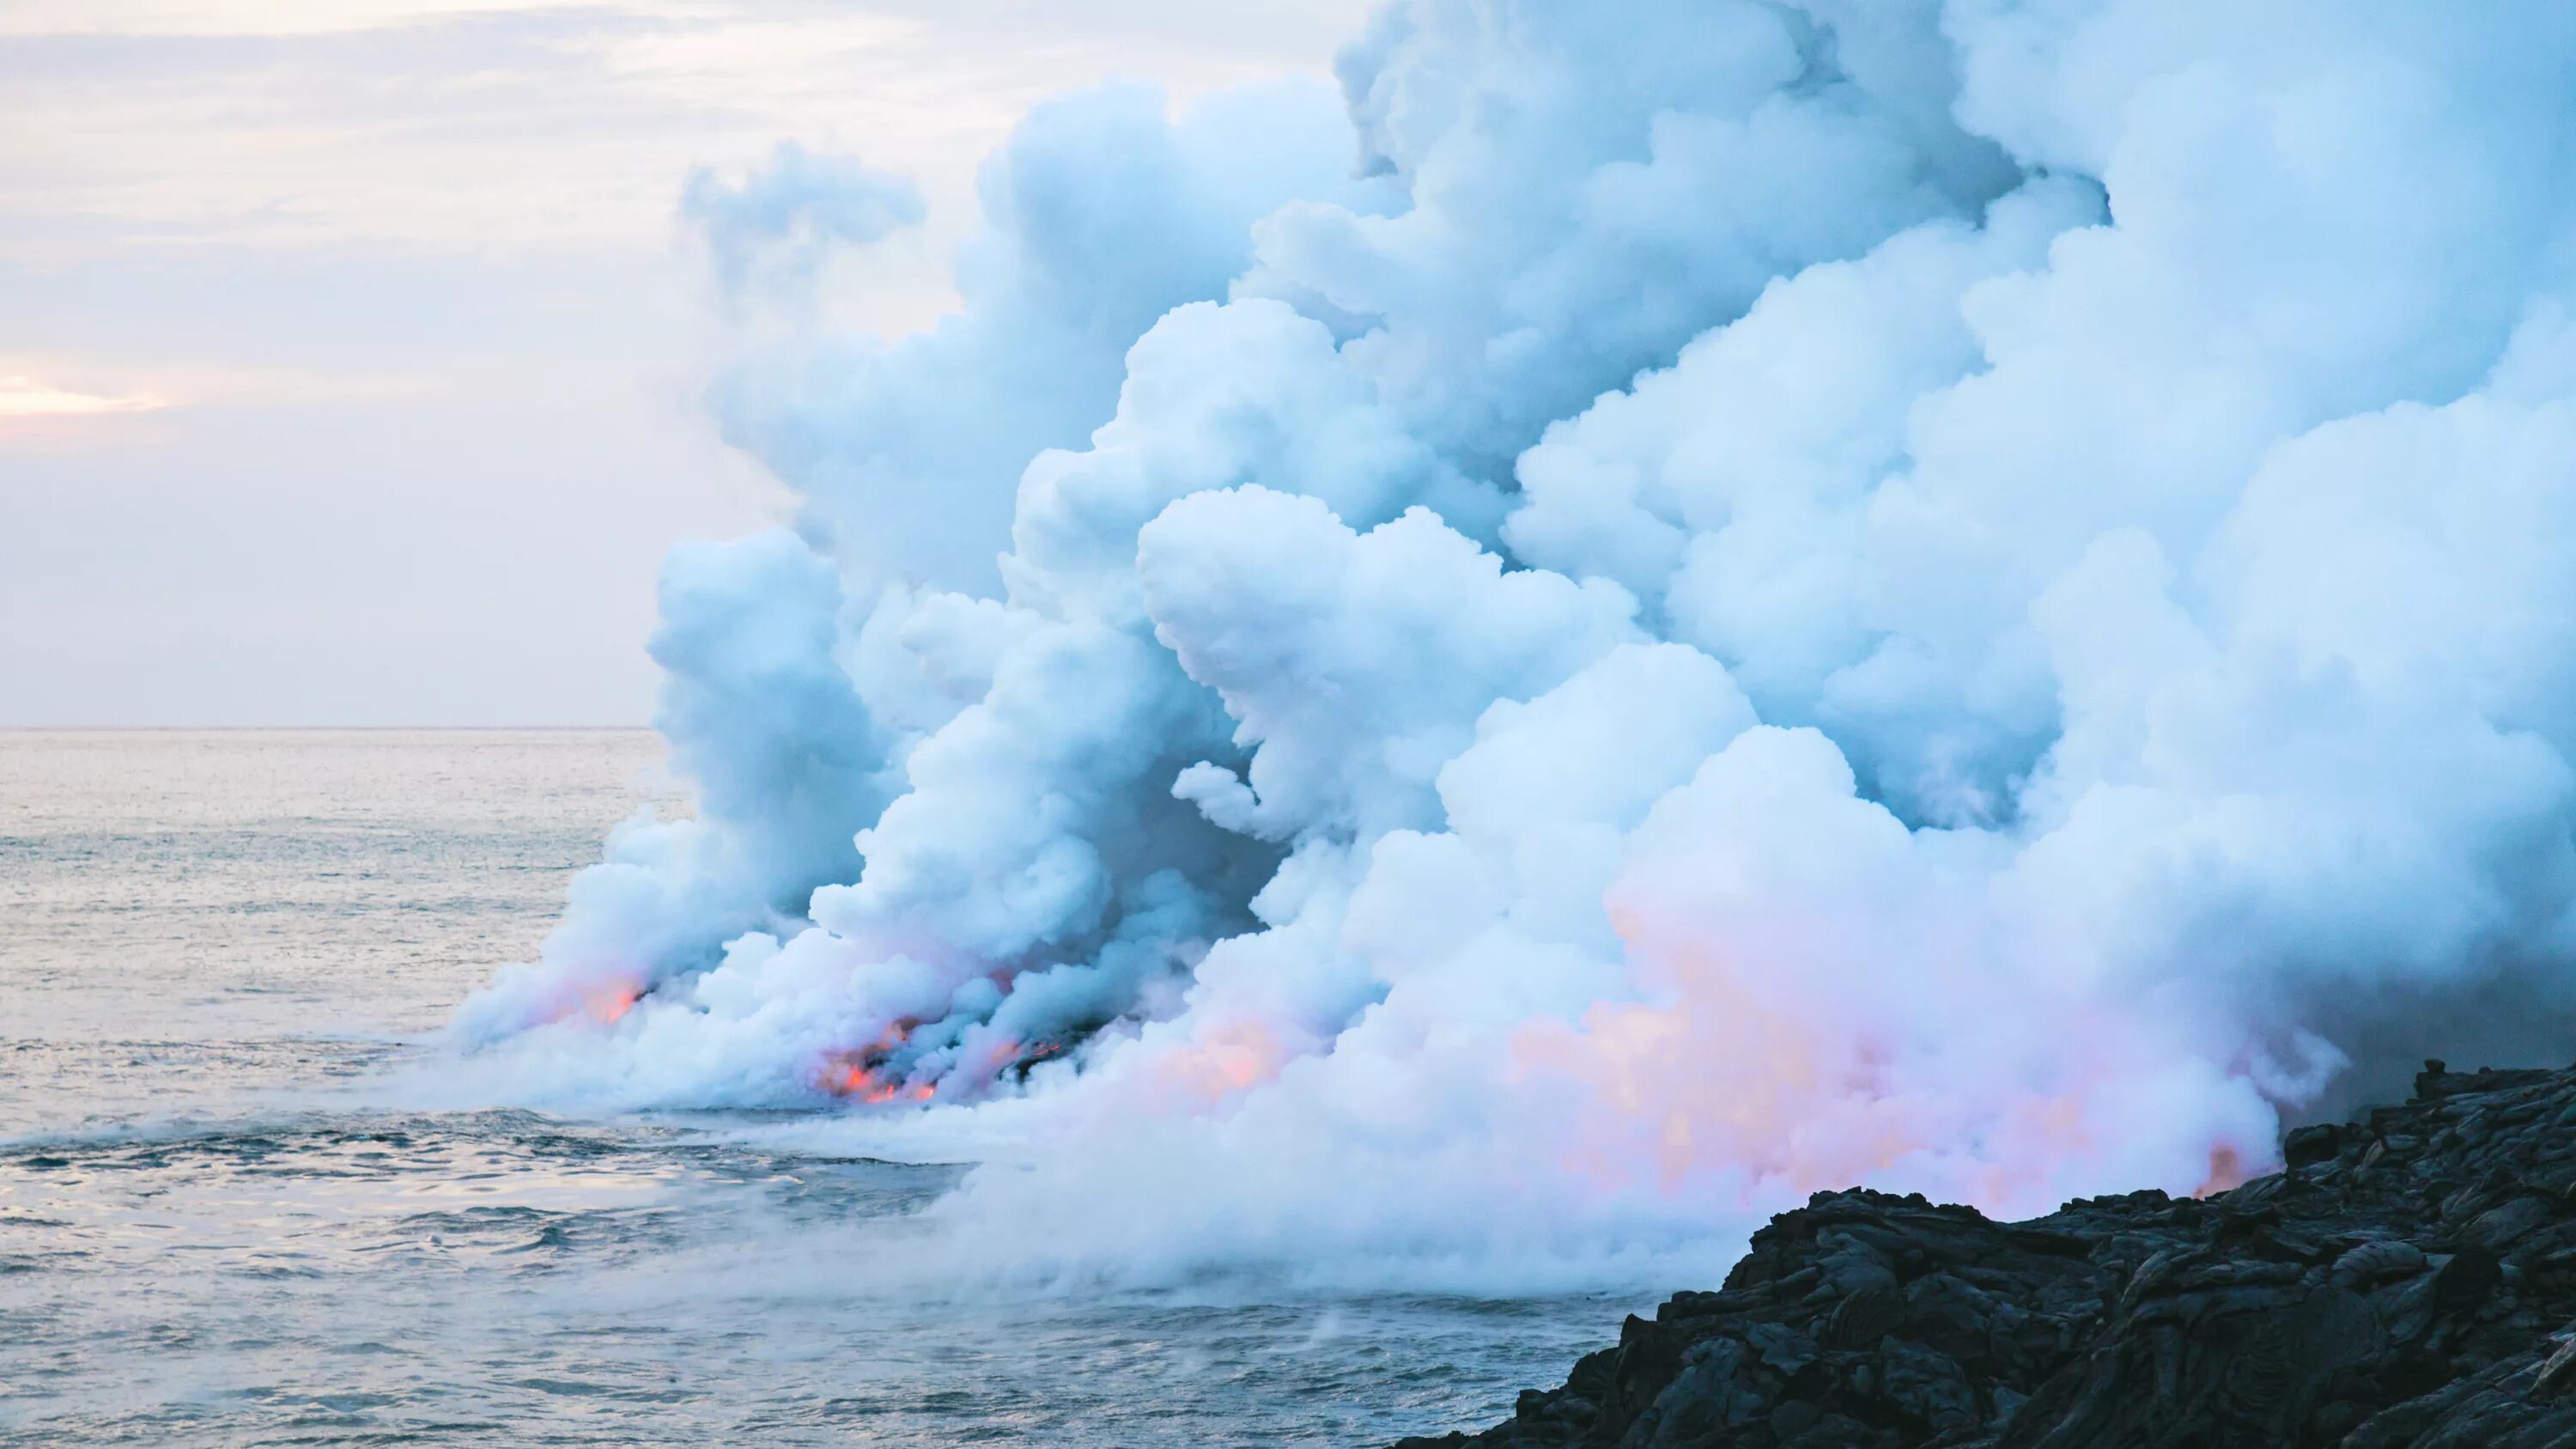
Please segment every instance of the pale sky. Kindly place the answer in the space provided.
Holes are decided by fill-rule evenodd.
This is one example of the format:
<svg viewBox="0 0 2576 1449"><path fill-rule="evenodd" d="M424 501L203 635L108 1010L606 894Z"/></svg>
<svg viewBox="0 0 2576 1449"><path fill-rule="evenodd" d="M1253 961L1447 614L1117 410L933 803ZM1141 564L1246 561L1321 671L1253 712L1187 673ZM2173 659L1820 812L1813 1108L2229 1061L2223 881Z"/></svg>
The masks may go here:
<svg viewBox="0 0 2576 1449"><path fill-rule="evenodd" d="M692 167L743 168L786 138L912 176L928 199L929 224L878 247L833 280L835 320L883 333L918 326L946 305L945 254L973 220L972 167L1032 100L1115 76L1157 79L1180 96L1270 73L1323 70L1367 0L618 0L550 5L499 0L0 0L0 725L641 723L650 715L652 579L671 541L755 529L779 510L776 485L716 442L695 400L731 345L701 257L684 245L674 209Z"/></svg>

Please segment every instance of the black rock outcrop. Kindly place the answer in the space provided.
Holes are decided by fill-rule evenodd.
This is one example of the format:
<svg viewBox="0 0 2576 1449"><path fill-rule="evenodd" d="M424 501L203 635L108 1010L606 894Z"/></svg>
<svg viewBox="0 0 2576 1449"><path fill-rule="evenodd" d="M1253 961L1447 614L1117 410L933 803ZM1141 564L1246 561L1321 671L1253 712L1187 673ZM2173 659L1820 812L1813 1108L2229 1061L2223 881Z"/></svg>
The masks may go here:
<svg viewBox="0 0 2576 1449"><path fill-rule="evenodd" d="M2576 1070L2448 1072L2430 1062L2409 1104L2288 1134L2285 1171L2200 1201L2151 1192L2078 1201L2029 1223L1998 1224L1969 1209L1863 1191L1820 1194L1761 1230L1720 1291L1678 1293L1649 1320L1628 1318L1617 1346L1582 1358L1563 1388L1523 1393L1513 1420L1478 1434L1404 1440L1398 1449L1725 1446L1729 1449L2286 1449L2576 1449Z"/></svg>

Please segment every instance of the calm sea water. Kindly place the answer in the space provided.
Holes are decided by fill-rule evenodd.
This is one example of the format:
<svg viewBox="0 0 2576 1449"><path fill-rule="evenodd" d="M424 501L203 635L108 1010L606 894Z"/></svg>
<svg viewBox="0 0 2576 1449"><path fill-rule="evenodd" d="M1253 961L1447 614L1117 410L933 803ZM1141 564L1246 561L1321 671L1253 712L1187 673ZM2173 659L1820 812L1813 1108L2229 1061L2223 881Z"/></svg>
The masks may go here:
<svg viewBox="0 0 2576 1449"><path fill-rule="evenodd" d="M905 1251L905 1218L951 1181L951 1170L784 1152L720 1119L561 1120L520 1111L439 1111L403 1106L399 1084L455 1001L500 963L533 954L570 874L641 799L676 805L651 735L622 732L0 732L0 1443L48 1444L1357 1445L1505 1416L1517 1387L1558 1381L1573 1356L1614 1332L1618 1305L1393 1297L1327 1300L1230 1285L1223 1293L1024 1297L886 1290L871 1273Z"/></svg>

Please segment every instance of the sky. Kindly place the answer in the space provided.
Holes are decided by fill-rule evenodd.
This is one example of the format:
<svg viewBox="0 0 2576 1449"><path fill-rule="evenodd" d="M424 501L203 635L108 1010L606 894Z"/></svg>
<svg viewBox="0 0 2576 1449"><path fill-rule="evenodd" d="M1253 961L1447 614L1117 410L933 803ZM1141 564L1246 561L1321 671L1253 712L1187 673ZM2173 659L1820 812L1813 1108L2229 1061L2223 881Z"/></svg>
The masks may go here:
<svg viewBox="0 0 2576 1449"><path fill-rule="evenodd" d="M948 307L947 254L974 221L974 164L1037 98L1115 77L1160 81L1178 99L1258 75L1325 69L1364 1L876 0L614 0L546 6L497 0L0 0L0 469L0 726L642 724L653 708L653 578L673 541L748 532L782 514L784 492L716 439L699 400L705 379L741 341L677 212L692 170L740 171L789 140L911 178L929 221L839 266L822 295L828 324L890 335L922 326Z"/></svg>

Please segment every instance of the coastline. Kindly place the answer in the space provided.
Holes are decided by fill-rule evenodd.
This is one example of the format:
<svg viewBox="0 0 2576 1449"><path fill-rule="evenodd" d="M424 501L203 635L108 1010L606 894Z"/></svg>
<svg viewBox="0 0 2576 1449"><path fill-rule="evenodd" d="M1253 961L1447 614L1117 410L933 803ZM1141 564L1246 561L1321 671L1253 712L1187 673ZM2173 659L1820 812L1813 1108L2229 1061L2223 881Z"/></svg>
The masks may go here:
<svg viewBox="0 0 2576 1449"><path fill-rule="evenodd" d="M1523 1392L1512 1420L1479 1432L1404 1439L1394 1449L1677 1449L1688 1444L1770 1449L2107 1449L2118 1447L2340 1445L2355 1449L2554 1445L2576 1441L2576 1143L2576 1069L2463 1072L2429 1061L2409 1102L2287 1134L2284 1170L2198 1201L2151 1192L2081 1200L2027 1223L1995 1223L1971 1209L1861 1190L1821 1194L1764 1228L1718 1292L1678 1292L1649 1319L1630 1316L1616 1346L1583 1357L1560 1388Z"/></svg>

